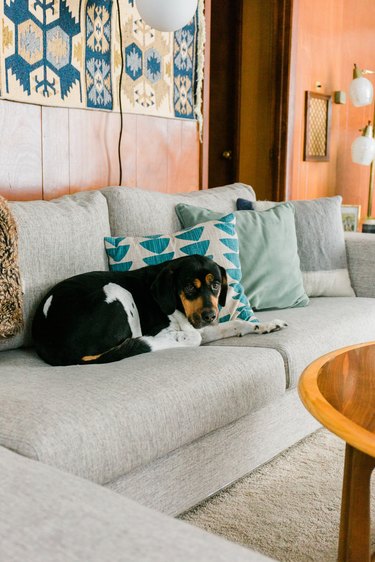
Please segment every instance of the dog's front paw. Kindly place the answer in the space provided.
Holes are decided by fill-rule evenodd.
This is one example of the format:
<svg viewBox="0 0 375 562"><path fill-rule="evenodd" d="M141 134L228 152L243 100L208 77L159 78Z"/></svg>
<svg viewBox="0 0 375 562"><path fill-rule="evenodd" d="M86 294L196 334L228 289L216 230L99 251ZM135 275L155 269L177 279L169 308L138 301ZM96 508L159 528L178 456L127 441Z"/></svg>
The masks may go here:
<svg viewBox="0 0 375 562"><path fill-rule="evenodd" d="M169 338L174 342L178 344L178 346L183 347L198 347L201 343L202 339L201 335L198 330L194 330L184 331L170 329L167 333Z"/></svg>
<svg viewBox="0 0 375 562"><path fill-rule="evenodd" d="M277 319L276 319L269 322L256 324L254 328L254 331L259 334L264 334L273 332L278 331L282 329L288 325L285 321Z"/></svg>
<svg viewBox="0 0 375 562"><path fill-rule="evenodd" d="M257 324L247 321L239 319L235 319L227 323L221 324L223 332L228 329L228 334L222 337L242 337L253 332L254 332L254 328Z"/></svg>

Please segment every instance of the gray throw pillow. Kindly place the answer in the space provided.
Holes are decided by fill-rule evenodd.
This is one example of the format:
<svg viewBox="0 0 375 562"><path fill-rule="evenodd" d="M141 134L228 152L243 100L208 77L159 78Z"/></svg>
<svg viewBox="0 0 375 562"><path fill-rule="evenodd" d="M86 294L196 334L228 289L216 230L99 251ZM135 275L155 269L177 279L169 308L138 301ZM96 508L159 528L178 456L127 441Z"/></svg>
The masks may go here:
<svg viewBox="0 0 375 562"><path fill-rule="evenodd" d="M347 266L347 260L343 226L341 216L341 204L343 199L339 196L311 200L293 201L287 202L295 207L295 221L299 255L304 287L308 297L327 296L355 296L351 284ZM273 207L287 204L267 201L256 201L252 203L255 211L264 211Z"/></svg>

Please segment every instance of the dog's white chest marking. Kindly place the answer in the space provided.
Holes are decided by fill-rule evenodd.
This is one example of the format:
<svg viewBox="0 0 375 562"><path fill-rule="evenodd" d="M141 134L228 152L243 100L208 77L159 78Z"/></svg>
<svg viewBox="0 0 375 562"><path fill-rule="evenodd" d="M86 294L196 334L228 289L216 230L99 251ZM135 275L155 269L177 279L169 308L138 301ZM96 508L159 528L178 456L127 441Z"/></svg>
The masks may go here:
<svg viewBox="0 0 375 562"><path fill-rule="evenodd" d="M176 311L171 315L169 316L170 324L169 326L161 331L155 336L145 336L141 339L150 345L151 351L156 351L179 347L198 347L201 342L201 336L198 330L193 327L185 316L185 315L178 311Z"/></svg>
<svg viewBox="0 0 375 562"><path fill-rule="evenodd" d="M132 294L121 286L114 283L110 283L102 287L106 297L105 302L109 304L117 300L121 303L127 315L129 325L133 338L140 337L142 334L138 310L135 304Z"/></svg>
<svg viewBox="0 0 375 562"><path fill-rule="evenodd" d="M48 311L51 305L52 301L53 295L52 295L48 297L48 298L45 302L43 308L43 312L45 317L47 318Z"/></svg>

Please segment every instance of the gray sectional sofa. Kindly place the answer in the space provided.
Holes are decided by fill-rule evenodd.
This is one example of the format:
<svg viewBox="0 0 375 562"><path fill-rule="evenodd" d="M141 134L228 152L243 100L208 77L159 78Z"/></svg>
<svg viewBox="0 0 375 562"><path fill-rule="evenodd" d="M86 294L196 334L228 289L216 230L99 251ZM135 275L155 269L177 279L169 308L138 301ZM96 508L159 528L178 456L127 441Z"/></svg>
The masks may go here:
<svg viewBox="0 0 375 562"><path fill-rule="evenodd" d="M288 322L288 328L277 333L225 339L197 349L175 349L133 357L116 363L67 367L50 367L37 356L32 347L30 322L37 303L43 294L59 280L84 271L109 269L102 240L105 236L138 235L175 232L181 228L174 209L177 202L185 202L225 213L235 210L237 198L255 199L251 188L240 183L204 192L170 195L129 188L111 187L100 191L84 192L52 201L14 202L10 205L19 230L20 266L24 290L25 330L14 338L0 342L0 464L3 470L14 465L20 486L30 472L30 496L23 498L31 513L34 499L39 497L37 474L46 484L41 494L61 494L53 482L61 481L61 489L71 486L73 497L82 484L82 502L63 507L79 521L80 510L101 510L101 502L113 503L113 518L122 510L141 522L143 515L147 530L154 517L156 533L159 524L164 533L186 533L186 542L206 540L184 524L170 521L131 502L174 516L181 513L270 459L316 429L318 425L300 403L296 388L299 375L309 362L332 349L375 339L375 287L372 279L375 268L375 236L351 234L346 239L350 277L357 297L323 297L311 299L309 307L256 313L260 320L280 317ZM16 510L22 511L23 493L19 493L6 533L12 534L11 527L16 527ZM6 517L4 505L12 502L3 481L0 487L0 515ZM227 559L247 560L246 554L238 552ZM22 543L18 530L14 528L14 544ZM103 517L103 525L112 518L110 509ZM139 560L160 560L142 554ZM138 560L136 555L128 558L114 557L110 559ZM57 555L47 560L71 560ZM84 507L93 491L92 506ZM60 509L53 516L68 518ZM118 544L123 547L126 541L123 536ZM118 499L113 491L127 498ZM102 491L93 482L107 489ZM1 521L0 532L5 532Z"/></svg>
<svg viewBox="0 0 375 562"><path fill-rule="evenodd" d="M92 483L60 471L39 462L33 461L0 447L0 558L2 562L165 562L170 560L176 562L268 562L268 558L211 535L191 526L156 512Z"/></svg>

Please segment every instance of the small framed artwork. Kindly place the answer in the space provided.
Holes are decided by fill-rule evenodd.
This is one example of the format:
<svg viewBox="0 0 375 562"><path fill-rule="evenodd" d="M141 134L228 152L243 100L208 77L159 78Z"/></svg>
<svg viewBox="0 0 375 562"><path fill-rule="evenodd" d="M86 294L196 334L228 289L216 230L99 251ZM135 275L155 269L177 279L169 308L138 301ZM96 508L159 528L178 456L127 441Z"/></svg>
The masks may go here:
<svg viewBox="0 0 375 562"><path fill-rule="evenodd" d="M341 207L342 219L344 231L349 232L356 232L358 229L361 211L361 205L342 205Z"/></svg>
<svg viewBox="0 0 375 562"><path fill-rule="evenodd" d="M311 91L306 91L305 98L305 127L304 150L304 161L329 161L329 154L332 99L330 95L319 94Z"/></svg>

